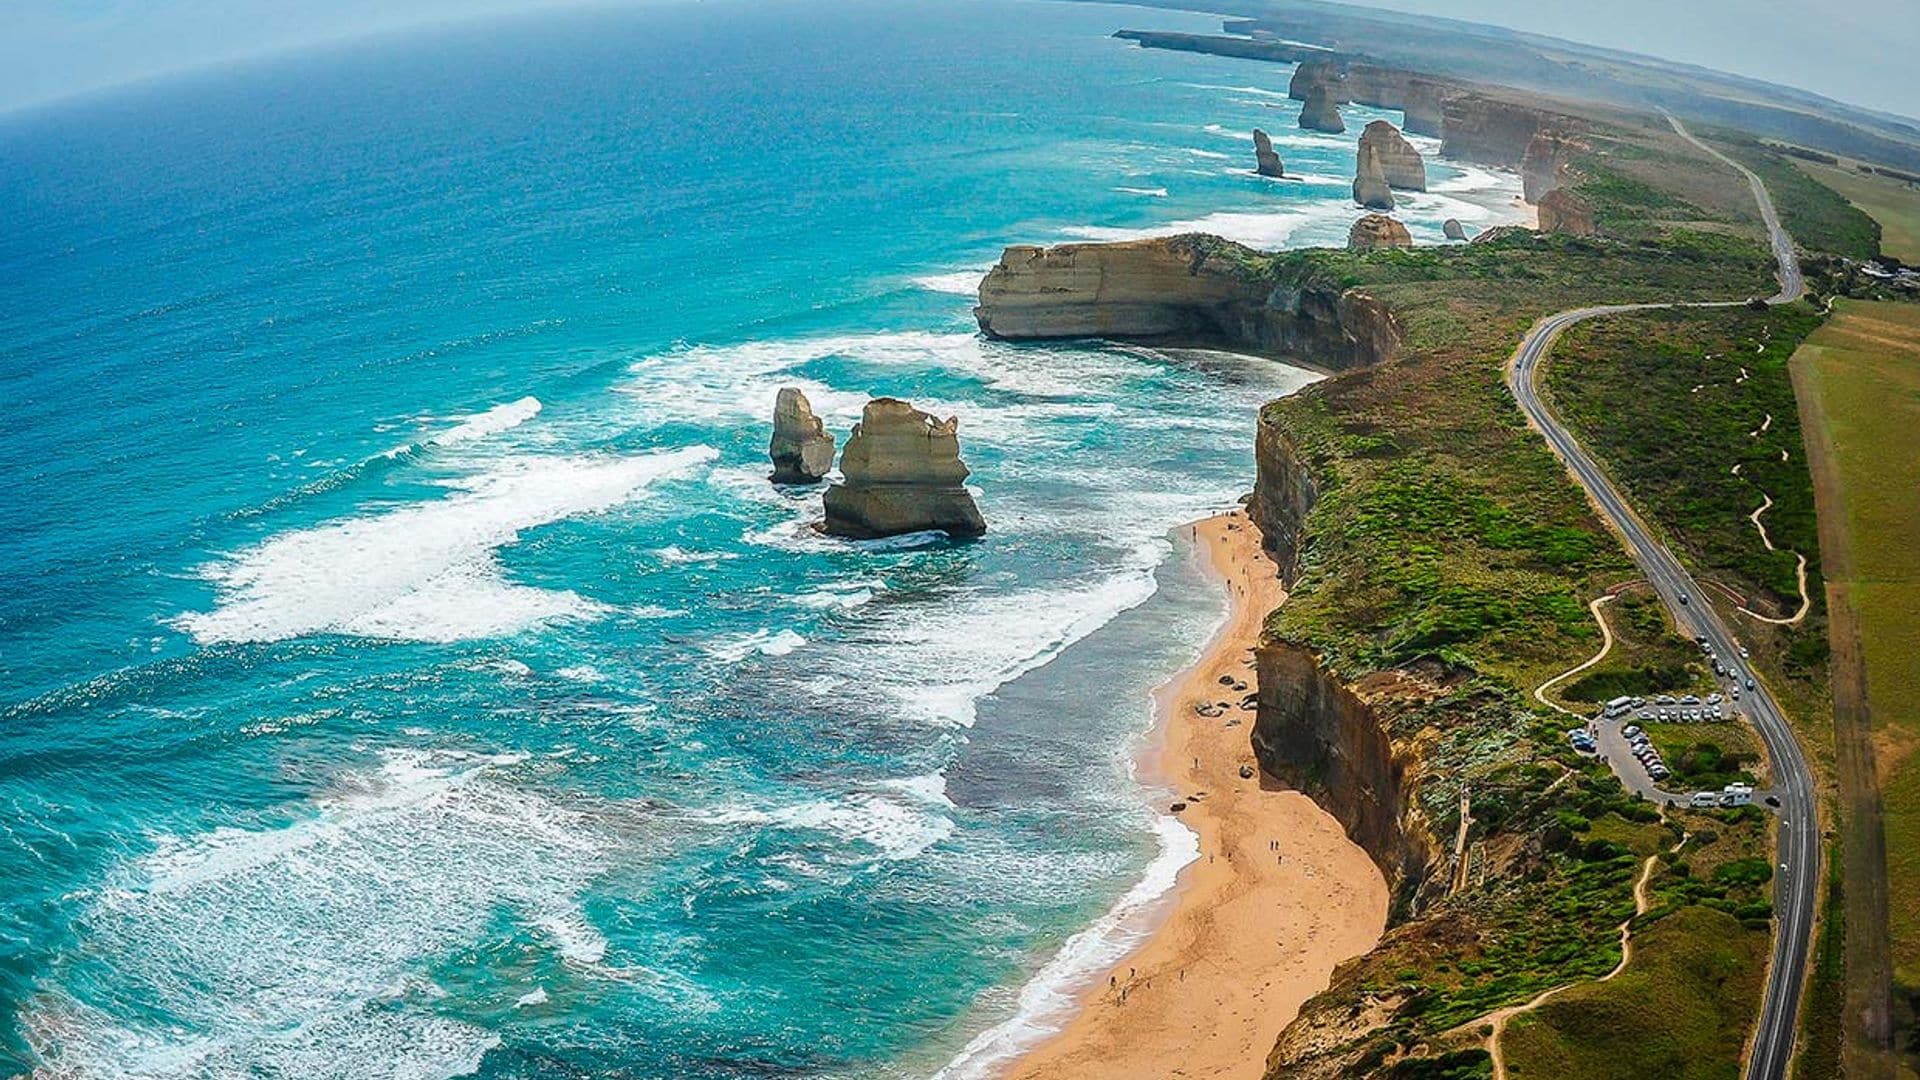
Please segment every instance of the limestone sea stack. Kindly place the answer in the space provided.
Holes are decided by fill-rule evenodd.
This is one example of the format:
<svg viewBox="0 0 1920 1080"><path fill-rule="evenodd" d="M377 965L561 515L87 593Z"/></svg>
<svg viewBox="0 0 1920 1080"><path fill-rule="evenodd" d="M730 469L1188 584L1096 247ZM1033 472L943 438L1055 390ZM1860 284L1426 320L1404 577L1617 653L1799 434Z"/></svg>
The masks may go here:
<svg viewBox="0 0 1920 1080"><path fill-rule="evenodd" d="M987 526L964 482L970 471L960 460L956 418L939 420L901 400L884 397L869 401L844 448L840 463L844 481L825 491L825 532L840 537L869 539L937 529L958 537L980 536Z"/></svg>
<svg viewBox="0 0 1920 1080"><path fill-rule="evenodd" d="M777 484L815 484L831 470L835 445L835 438L825 431L823 421L812 412L808 399L798 388L787 387L779 390L776 400L773 431L769 452L774 467L770 479Z"/></svg>
<svg viewBox="0 0 1920 1080"><path fill-rule="evenodd" d="M1360 150L1363 157L1370 147L1377 157L1384 180L1392 188L1402 190L1425 191L1427 182L1424 162L1418 150L1387 120L1375 120L1366 125L1360 138Z"/></svg>
<svg viewBox="0 0 1920 1080"><path fill-rule="evenodd" d="M1254 129L1253 133L1256 161L1256 171L1258 175L1282 179L1285 175L1282 159L1274 150L1269 135L1261 129Z"/></svg>
<svg viewBox="0 0 1920 1080"><path fill-rule="evenodd" d="M1450 217L1443 222L1443 234L1448 240L1463 241L1468 239L1464 227L1460 221Z"/></svg>
<svg viewBox="0 0 1920 1080"><path fill-rule="evenodd" d="M1351 228L1348 243L1349 250L1364 251L1385 248L1412 248L1413 244L1409 230L1400 222L1381 214L1369 214L1359 219Z"/></svg>
<svg viewBox="0 0 1920 1080"><path fill-rule="evenodd" d="M1314 83L1307 88L1305 102L1299 120L1299 126L1304 129L1339 134L1346 130L1344 122L1333 99L1332 91L1325 83Z"/></svg>
<svg viewBox="0 0 1920 1080"><path fill-rule="evenodd" d="M1358 151L1356 177L1352 189L1355 202L1369 209L1385 211L1395 208L1395 199L1385 177L1378 147L1363 141Z"/></svg>

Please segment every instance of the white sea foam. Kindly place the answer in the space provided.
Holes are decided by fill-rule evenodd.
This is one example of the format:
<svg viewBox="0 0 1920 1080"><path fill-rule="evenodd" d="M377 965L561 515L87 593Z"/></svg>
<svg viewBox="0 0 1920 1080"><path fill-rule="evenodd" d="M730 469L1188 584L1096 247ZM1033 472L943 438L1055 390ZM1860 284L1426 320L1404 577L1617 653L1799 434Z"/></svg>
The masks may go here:
<svg viewBox="0 0 1920 1080"><path fill-rule="evenodd" d="M711 448L695 447L653 455L508 458L491 471L452 482L455 492L442 499L369 513L282 534L204 569L218 589L216 609L182 615L176 622L201 642L272 641L319 633L445 642L512 633L555 618L586 616L601 609L573 591L538 588L505 580L494 554L515 541L525 530L571 517L603 512L630 500L655 481L689 472L717 456Z"/></svg>
<svg viewBox="0 0 1920 1080"><path fill-rule="evenodd" d="M503 912L540 932L558 955L591 963L607 949L580 906L579 892L602 871L612 841L599 823L516 782L523 756L393 750L369 771L345 775L305 816L289 824L160 838L153 852L118 866L75 924L90 949L113 958L108 995L144 1006L133 1014L109 1015L48 980L26 1005L22 1028L53 1076L230 1080L261 1075L342 1078L364 1076L372 1062L386 1075L428 1079L471 1073L498 1038L484 1029L435 1014L429 1002L444 993L425 974L450 952L489 941Z"/></svg>
<svg viewBox="0 0 1920 1080"><path fill-rule="evenodd" d="M1125 186L1116 186L1112 190L1122 193L1154 198L1166 198L1169 194L1168 189L1161 187L1150 188Z"/></svg>
<svg viewBox="0 0 1920 1080"><path fill-rule="evenodd" d="M1181 869L1198 858L1198 836L1172 818L1160 816L1153 823L1160 850L1139 881L1095 922L1072 937L1021 987L1013 1014L978 1034L934 1076L934 1080L979 1080L996 1075L1006 1063L1061 1029L1076 1011L1075 992L1128 955L1151 931L1156 908L1173 887Z"/></svg>
<svg viewBox="0 0 1920 1080"><path fill-rule="evenodd" d="M729 664L737 663L755 654L777 657L789 654L807 643L807 639L791 629L778 630L762 629L748 633L728 635L707 643L703 648L711 657Z"/></svg>
<svg viewBox="0 0 1920 1080"><path fill-rule="evenodd" d="M984 277L991 267L984 266L946 273L924 275L912 278L914 284L929 291L954 295L975 296Z"/></svg>
<svg viewBox="0 0 1920 1080"><path fill-rule="evenodd" d="M517 427L532 419L541 412L543 405L536 397L528 396L462 419L456 426L431 438L429 442L434 445L447 446L470 442Z"/></svg>
<svg viewBox="0 0 1920 1080"><path fill-rule="evenodd" d="M811 798L783 805L739 806L695 813L694 819L721 826L743 826L823 833L841 845L829 861L855 865L875 860L898 861L911 860L954 833L954 824L945 812L954 806L945 796L944 777L937 774L874 783L867 788L835 797Z"/></svg>

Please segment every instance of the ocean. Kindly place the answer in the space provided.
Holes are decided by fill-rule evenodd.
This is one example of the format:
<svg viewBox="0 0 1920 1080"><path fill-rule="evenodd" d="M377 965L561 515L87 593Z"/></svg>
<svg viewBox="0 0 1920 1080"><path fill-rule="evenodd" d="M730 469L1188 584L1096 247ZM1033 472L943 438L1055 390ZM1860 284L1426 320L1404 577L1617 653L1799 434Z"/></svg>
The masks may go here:
<svg viewBox="0 0 1920 1080"><path fill-rule="evenodd" d="M1138 49L1107 36L1120 26L1210 30L1214 19L1151 10L1003 0L672 4L472 24L264 59L0 117L0 386L0 1073L86 1078L974 1077L1059 1023L1074 987L1117 961L1194 846L1132 767L1151 726L1149 691L1193 657L1223 609L1177 529L1248 491L1256 408L1316 377L1272 360L1092 344L1007 346L975 333L970 293L1003 244L1209 230L1268 247L1344 241L1354 139L1299 132L1283 66ZM774 394L799 385L842 440L869 395L896 395L959 421L988 536L847 543L818 536L819 492L770 486L766 450ZM1515 177L1439 165L1401 217L1431 242L1447 216L1486 226ZM1253 126L1269 129L1297 182L1251 176Z"/></svg>

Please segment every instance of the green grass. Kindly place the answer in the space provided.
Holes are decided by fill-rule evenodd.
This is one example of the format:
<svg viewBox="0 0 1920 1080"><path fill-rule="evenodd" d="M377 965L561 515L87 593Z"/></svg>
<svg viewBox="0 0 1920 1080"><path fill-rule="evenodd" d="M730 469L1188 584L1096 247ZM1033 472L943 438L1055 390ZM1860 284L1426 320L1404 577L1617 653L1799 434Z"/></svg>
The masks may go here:
<svg viewBox="0 0 1920 1080"><path fill-rule="evenodd" d="M1614 980L1570 989L1509 1023L1503 1042L1510 1077L1641 1080L1652 1076L1682 1080L1731 1080L1738 1075L1740 1053L1764 967L1768 941L1766 932L1747 929L1733 915L1693 905L1638 932L1633 962Z"/></svg>
<svg viewBox="0 0 1920 1080"><path fill-rule="evenodd" d="M1920 476L1920 308L1910 305L1841 303L1836 318L1808 340L1794 362L1807 365L1827 420L1852 564L1848 585L1860 622L1877 764L1885 781L1883 789L1895 978L1904 987L1920 987L1920 906L1908 901L1920 893L1920 758L1913 753L1920 744L1920 538L1920 500L1915 497L1914 477Z"/></svg>
<svg viewBox="0 0 1920 1080"><path fill-rule="evenodd" d="M1333 986L1306 1006L1299 1024L1329 1033L1312 1052L1322 1075L1379 1075L1409 1047L1547 989L1604 975L1619 962L1617 926L1633 914L1632 886L1643 858L1679 840L1651 805L1629 795L1603 765L1576 756L1563 738L1567 720L1532 701L1531 688L1597 650L1600 638L1586 603L1637 574L1565 469L1522 416L1505 385L1505 364L1527 329L1546 314L1585 304L1642 300L1723 300L1772 291L1771 265L1737 174L1657 132L1604 137L1610 157L1580 163L1609 213L1631 218L1637 207L1660 215L1596 239L1511 233L1478 244L1365 253L1313 249L1244 258L1244 273L1282 285L1361 289L1390 307L1406 342L1392 363L1331 378L1262 410L1262 438L1280 438L1312 475L1319 496L1304 526L1298 576L1288 602L1267 619L1266 637L1311 650L1333 675L1360 688L1393 750L1408 830L1451 852L1461 783L1471 784L1470 887L1449 894L1444 861L1397 892L1392 927L1378 948L1337 971ZM1697 652L1675 638L1658 606L1629 596L1613 605L1622 644L1586 687L1677 672L1697 680ZM1726 906L1748 919L1765 901L1749 883L1711 878L1673 886L1678 907ZM1707 850L1765 848L1765 820L1735 815L1711 819L1723 840ZM1743 990L1714 1008L1749 1017L1758 996ZM1612 367L1604 392L1634 394L1632 371ZM1477 1068L1475 1061L1427 1056L1417 1068ZM1738 1043L1708 1050L1731 1069ZM1276 1057L1273 1076L1300 1065ZM1426 1053L1467 1049L1450 1041Z"/></svg>
<svg viewBox="0 0 1920 1080"><path fill-rule="evenodd" d="M1547 365L1546 387L1557 412L1605 464L1638 506L1703 567L1724 575L1742 595L1758 594L1757 609L1789 615L1799 607L1794 552L1817 552L1817 520L1787 364L1799 342L1819 324L1819 315L1802 305L1756 312L1744 308L1636 313L1595 320L1573 328L1557 343ZM1777 550L1768 552L1748 516L1770 495L1774 503L1762 518Z"/></svg>
<svg viewBox="0 0 1920 1080"><path fill-rule="evenodd" d="M1814 946L1801 1026L1802 1048L1794 1063L1793 1080L1824 1080L1842 1075L1846 995L1844 880L1840 870L1842 853L1837 842L1830 845L1826 854L1827 893L1822 907L1820 930Z"/></svg>
<svg viewBox="0 0 1920 1080"><path fill-rule="evenodd" d="M1868 260L1880 253L1881 225L1840 193L1799 168L1792 159L1768 149L1753 140L1722 139L1722 149L1754 171L1766 185L1786 229L1801 248Z"/></svg>
<svg viewBox="0 0 1920 1080"><path fill-rule="evenodd" d="M1862 173L1850 167L1833 167L1799 160L1796 165L1822 184L1836 191L1877 222L1881 228L1880 245L1882 252L1909 264L1920 265L1920 187L1885 177Z"/></svg>

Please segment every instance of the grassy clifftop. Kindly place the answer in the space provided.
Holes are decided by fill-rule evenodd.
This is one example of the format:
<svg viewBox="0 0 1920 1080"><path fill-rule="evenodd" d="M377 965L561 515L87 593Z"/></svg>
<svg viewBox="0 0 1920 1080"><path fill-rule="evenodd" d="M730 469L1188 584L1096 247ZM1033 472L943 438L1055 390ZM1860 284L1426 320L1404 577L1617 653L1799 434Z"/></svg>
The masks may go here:
<svg viewBox="0 0 1920 1080"><path fill-rule="evenodd" d="M1617 926L1635 915L1633 887L1645 857L1673 850L1682 832L1712 836L1661 860L1653 882L1660 901L1638 921L1650 928L1634 963L1691 965L1689 957L1710 945L1752 971L1725 984L1724 999L1654 1019L1648 1032L1728 1070L1741 1043L1716 1037L1717 1025L1743 1030L1754 1009L1769 912L1764 876L1718 868L1766 849L1765 822L1759 814L1661 815L1627 795L1605 768L1571 753L1561 733L1571 722L1532 700L1532 688L1594 653L1601 641L1587 602L1638 575L1544 441L1527 426L1504 384L1505 365L1526 329L1545 314L1595 303L1733 299L1772 292L1771 268L1754 219L1738 211L1746 184L1733 172L1651 131L1596 134L1578 172L1605 238L1507 234L1468 246L1364 253L1303 250L1269 257L1274 265L1384 299L1407 334L1396 361L1329 380L1264 410L1262 427L1280 431L1319 493L1303 525L1298 579L1289 602L1268 619L1268 638L1305 648L1365 699L1406 769L1408 801L1439 849L1452 851L1463 787L1472 805L1459 864L1435 869L1450 879L1416 893L1376 951L1347 965L1283 1036L1268 1066L1271 1076L1405 1075L1462 1066L1484 1039L1480 1018L1552 988L1606 975L1621 959ZM1764 315L1730 310L1713 332L1759 335L1770 381L1817 318L1806 310ZM1789 587L1771 556L1752 553L1716 526L1697 535L1701 557L1757 591ZM1624 363L1583 368L1584 382L1563 392L1601 412L1623 400L1651 403L1644 370ZM1698 352L1705 340L1689 320L1650 322L1648 360L1667 382L1685 375L1658 358ZM1605 1051L1603 1042L1544 1017L1530 1022L1540 1061ZM1680 663L1663 613L1640 610L1638 664ZM1781 493L1783 538L1801 539L1799 490L1760 470ZM1725 474L1717 459L1701 476Z"/></svg>

